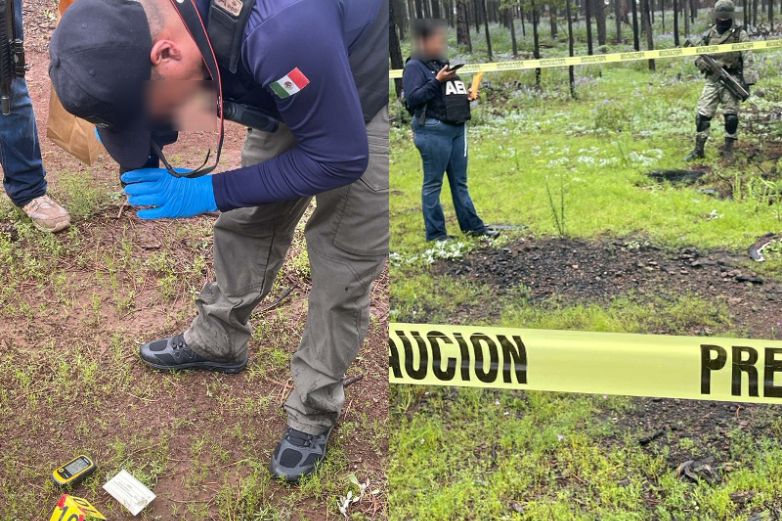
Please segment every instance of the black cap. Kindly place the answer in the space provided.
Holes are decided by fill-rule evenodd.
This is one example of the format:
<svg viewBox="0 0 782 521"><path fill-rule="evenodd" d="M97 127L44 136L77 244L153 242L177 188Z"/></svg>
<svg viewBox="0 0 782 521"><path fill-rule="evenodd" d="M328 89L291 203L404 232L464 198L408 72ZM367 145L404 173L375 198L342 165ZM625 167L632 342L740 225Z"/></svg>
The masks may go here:
<svg viewBox="0 0 782 521"><path fill-rule="evenodd" d="M50 62L49 73L55 90L65 109L72 114L95 124L104 145L113 158L124 167L140 167L145 163L150 150L150 126L145 115L145 93L151 74L150 56L152 40L146 14L140 2L133 0L78 0L66 11L53 34L50 46Z"/></svg>

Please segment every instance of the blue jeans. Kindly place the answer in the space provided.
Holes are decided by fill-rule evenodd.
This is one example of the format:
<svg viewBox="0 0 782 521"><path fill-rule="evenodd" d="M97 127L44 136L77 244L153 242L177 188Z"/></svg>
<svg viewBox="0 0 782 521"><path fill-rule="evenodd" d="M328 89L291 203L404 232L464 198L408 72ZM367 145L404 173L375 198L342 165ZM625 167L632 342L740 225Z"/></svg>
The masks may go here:
<svg viewBox="0 0 782 521"><path fill-rule="evenodd" d="M444 174L447 174L459 226L464 233L481 233L486 230L486 226L477 214L468 190L467 177L468 154L465 125L453 125L429 118L422 124L416 121L413 125L416 146L422 156L424 175L422 194L422 206L427 240L443 239L447 237L445 220L440 200L440 196Z"/></svg>
<svg viewBox="0 0 782 521"><path fill-rule="evenodd" d="M7 116L0 115L0 165L3 171L3 183L6 193L16 206L23 206L33 199L45 194L47 189L34 112L25 81L21 78L17 78L12 81L13 102L11 114ZM22 1L14 2L17 35L21 36Z"/></svg>

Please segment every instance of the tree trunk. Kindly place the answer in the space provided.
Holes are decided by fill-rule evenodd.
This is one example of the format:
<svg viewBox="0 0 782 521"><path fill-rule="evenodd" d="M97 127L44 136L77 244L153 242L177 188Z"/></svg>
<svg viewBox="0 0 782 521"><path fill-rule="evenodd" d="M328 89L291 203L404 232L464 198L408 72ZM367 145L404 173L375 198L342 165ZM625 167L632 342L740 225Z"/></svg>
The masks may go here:
<svg viewBox="0 0 782 521"><path fill-rule="evenodd" d="M756 27L758 23L758 0L752 0L752 25Z"/></svg>
<svg viewBox="0 0 782 521"><path fill-rule="evenodd" d="M679 27L679 3L678 5L679 0L673 0L673 21L674 43L675 46L680 46Z"/></svg>
<svg viewBox="0 0 782 521"><path fill-rule="evenodd" d="M749 17L748 0L742 0L742 23L745 28L748 28L750 22Z"/></svg>
<svg viewBox="0 0 782 521"><path fill-rule="evenodd" d="M604 0L593 0L594 12L597 27L598 41L598 45L602 46L606 45L607 41L606 18Z"/></svg>
<svg viewBox="0 0 782 521"><path fill-rule="evenodd" d="M682 14L684 20L684 24L685 36L689 38L691 25L690 18L687 12L687 0L681 0L682 4L681 8L682 10L681 14Z"/></svg>
<svg viewBox="0 0 782 521"><path fill-rule="evenodd" d="M652 50L654 49L653 34L651 23L651 16L649 0L642 0L641 7L642 5L642 22L646 33L647 49ZM649 61L649 67L650 71L655 71L655 61L651 58Z"/></svg>
<svg viewBox="0 0 782 521"><path fill-rule="evenodd" d="M622 17L620 1L618 0L614 0L615 31L615 41L617 44L622 42Z"/></svg>
<svg viewBox="0 0 782 521"><path fill-rule="evenodd" d="M628 0L630 3L632 18L633 42L635 51L640 51L640 40L638 18L638 13L637 4L636 0Z"/></svg>
<svg viewBox="0 0 782 521"><path fill-rule="evenodd" d="M565 0L566 6L566 11L568 34L568 40L569 56L574 56L574 40L572 20L571 0ZM569 81L571 97L575 99L576 95L575 86L574 66L568 66L569 77Z"/></svg>
<svg viewBox="0 0 782 521"><path fill-rule="evenodd" d="M549 12L550 32L552 40L556 40L558 37L558 27L557 8L553 5L548 5Z"/></svg>
<svg viewBox="0 0 782 521"><path fill-rule="evenodd" d="M481 13L480 14L479 1L481 0L473 0L473 4L474 18L476 30L477 33L480 33Z"/></svg>
<svg viewBox="0 0 782 521"><path fill-rule="evenodd" d="M592 25L592 12L593 0L584 0L586 31L588 52L589 56L593 54L593 48Z"/></svg>
<svg viewBox="0 0 782 521"><path fill-rule="evenodd" d="M457 16L456 20L457 42L459 45L466 46L469 52L473 52L471 40L470 29L468 17L468 9L467 0L457 0Z"/></svg>
<svg viewBox="0 0 782 521"><path fill-rule="evenodd" d="M491 38L489 28L489 24L487 6L487 0L481 0L482 8L482 13L484 24L485 38L486 38L488 58L490 62L493 60L493 54L492 49Z"/></svg>
<svg viewBox="0 0 782 521"><path fill-rule="evenodd" d="M523 4L519 4L520 13L520 17L522 32L522 36L526 38L526 28L524 11Z"/></svg>
<svg viewBox="0 0 782 521"><path fill-rule="evenodd" d="M533 51L535 60L540 58L539 33L538 29L539 21L539 14L537 6L534 0L531 0L533 32ZM541 86L541 68L535 69L536 87L538 90Z"/></svg>
<svg viewBox="0 0 782 521"><path fill-rule="evenodd" d="M416 16L419 19L423 19L425 15L424 11L423 0L415 0L415 4Z"/></svg>
<svg viewBox="0 0 782 521"><path fill-rule="evenodd" d="M773 19L774 15L774 4L773 0L769 0L768 3L768 11L769 25L770 31L772 31L773 33L774 27L774 23Z"/></svg>
<svg viewBox="0 0 782 521"><path fill-rule="evenodd" d="M396 0L391 0L389 3L390 14L389 33L389 55L392 69L402 69L404 65L400 41L397 30L397 19L395 15L395 8ZM395 91L397 98L401 98L403 87L401 78L394 79Z"/></svg>
<svg viewBox="0 0 782 521"><path fill-rule="evenodd" d="M665 0L660 0L661 25L662 32L664 33L665 31Z"/></svg>
<svg viewBox="0 0 782 521"><path fill-rule="evenodd" d="M512 48L512 54L515 58L518 54L518 45L516 36L514 16L514 8L509 6L506 10L506 18L510 29Z"/></svg>
<svg viewBox="0 0 782 521"><path fill-rule="evenodd" d="M431 0L431 12L432 18L440 19L443 18L442 15L439 0Z"/></svg>

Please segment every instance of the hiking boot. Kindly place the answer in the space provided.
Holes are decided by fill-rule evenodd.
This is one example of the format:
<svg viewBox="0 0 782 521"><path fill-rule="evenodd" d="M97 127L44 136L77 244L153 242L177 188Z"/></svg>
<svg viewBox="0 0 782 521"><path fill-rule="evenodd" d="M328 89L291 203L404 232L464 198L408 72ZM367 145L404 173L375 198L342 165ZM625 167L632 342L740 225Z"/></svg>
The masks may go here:
<svg viewBox="0 0 782 521"><path fill-rule="evenodd" d="M443 236L437 237L432 239L428 239L427 242L433 242L442 243L452 241L456 239L456 237L451 235L445 235Z"/></svg>
<svg viewBox="0 0 782 521"><path fill-rule="evenodd" d="M694 149L690 153L684 160L688 162L696 160L705 158L705 144L708 138L700 136L696 136Z"/></svg>
<svg viewBox="0 0 782 521"><path fill-rule="evenodd" d="M189 369L197 369L228 373L237 373L243 370L247 364L247 358L237 361L219 361L207 359L194 351L185 342L184 335L180 335L158 340L142 345L139 353L143 362L156 369L170 371Z"/></svg>
<svg viewBox="0 0 782 521"><path fill-rule="evenodd" d="M720 155L722 160L727 164L731 164L735 161L734 146L737 139L733 138L726 137L723 145L720 150Z"/></svg>
<svg viewBox="0 0 782 521"><path fill-rule="evenodd" d="M324 459L331 429L319 435L311 435L295 429L291 427L287 427L282 439L271 456L270 470L274 477L292 483L297 483L302 478L315 472L319 463Z"/></svg>
<svg viewBox="0 0 782 521"><path fill-rule="evenodd" d="M70 226L70 217L68 211L47 195L43 195L30 201L22 207L22 211L29 217L36 228L45 232L56 233L64 230Z"/></svg>

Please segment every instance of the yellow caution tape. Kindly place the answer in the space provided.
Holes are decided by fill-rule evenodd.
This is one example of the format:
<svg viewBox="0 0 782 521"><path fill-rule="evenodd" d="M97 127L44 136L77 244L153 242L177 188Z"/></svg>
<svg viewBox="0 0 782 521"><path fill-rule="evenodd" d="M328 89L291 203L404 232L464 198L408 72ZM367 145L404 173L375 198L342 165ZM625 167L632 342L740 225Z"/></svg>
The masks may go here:
<svg viewBox="0 0 782 521"><path fill-rule="evenodd" d="M391 323L390 327L389 350L389 378L391 383L548 391L782 404L782 341L756 340L730 338L647 335L418 324Z"/></svg>
<svg viewBox="0 0 782 521"><path fill-rule="evenodd" d="M550 68L625 62L654 59L661 59L696 56L703 54L717 54L740 51L774 49L782 47L782 40L765 40L739 43L692 47L684 47L633 52L624 52L581 56L548 58L525 60L511 60L507 61L465 65L460 71L466 73L527 70L542 68ZM394 79L402 77L403 69L391 69L390 78Z"/></svg>

